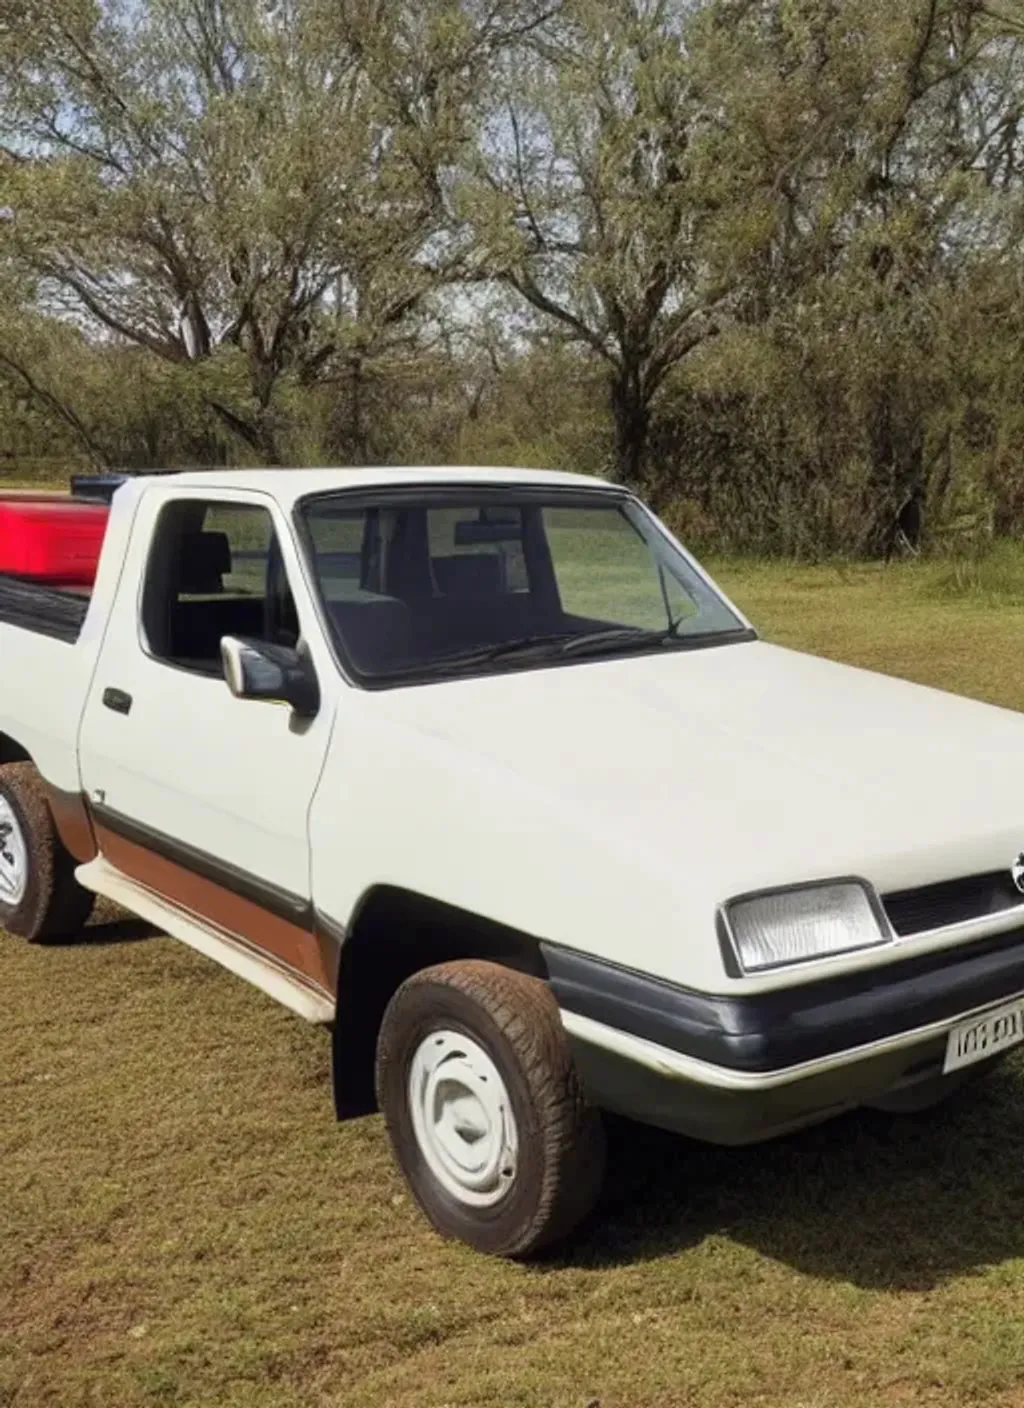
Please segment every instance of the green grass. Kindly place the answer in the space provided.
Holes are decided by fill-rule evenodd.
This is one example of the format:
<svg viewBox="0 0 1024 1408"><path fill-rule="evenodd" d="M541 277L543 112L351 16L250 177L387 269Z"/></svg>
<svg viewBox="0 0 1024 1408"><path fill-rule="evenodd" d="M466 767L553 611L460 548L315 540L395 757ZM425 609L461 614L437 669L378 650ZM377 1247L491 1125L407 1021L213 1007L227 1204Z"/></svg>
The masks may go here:
<svg viewBox="0 0 1024 1408"><path fill-rule="evenodd" d="M1024 671L1019 667L1017 645L1024 634L1024 550L1003 544L998 551L980 561L959 563L939 560L882 567L877 565L811 567L791 564L708 562L712 574L767 637L780 643L1024 711Z"/></svg>
<svg viewBox="0 0 1024 1408"><path fill-rule="evenodd" d="M338 1127L331 1121L327 1039L187 949L106 919L81 944L35 949L0 935L0 1405L95 1408L171 1405L217 1408L457 1408L684 1408L849 1408L853 1405L1021 1405L1024 1385L1024 1060L1013 1060L945 1110L909 1118L862 1113L765 1147L727 1152L616 1124L608 1190L598 1218L546 1262L526 1267L490 1261L436 1239L417 1214L390 1163L379 1119ZM844 569L720 563L722 583L771 638L1024 709L1024 595L1014 596L1024 564L1004 563L998 593L989 581L950 582L948 565Z"/></svg>

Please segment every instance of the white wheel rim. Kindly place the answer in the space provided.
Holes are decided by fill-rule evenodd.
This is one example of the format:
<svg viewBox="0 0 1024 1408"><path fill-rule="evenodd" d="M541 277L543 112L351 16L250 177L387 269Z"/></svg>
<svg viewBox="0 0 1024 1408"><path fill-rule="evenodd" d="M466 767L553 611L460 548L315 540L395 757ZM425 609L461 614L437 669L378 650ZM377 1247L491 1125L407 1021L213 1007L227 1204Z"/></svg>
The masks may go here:
<svg viewBox="0 0 1024 1408"><path fill-rule="evenodd" d="M27 849L19 820L7 798L0 794L0 902L10 906L17 906L24 896L28 875Z"/></svg>
<svg viewBox="0 0 1024 1408"><path fill-rule="evenodd" d="M411 1063L408 1088L412 1125L421 1152L432 1174L451 1196L469 1207L489 1207L501 1200L514 1182L518 1164L518 1134L509 1094L498 1069L484 1048L465 1034L446 1029L434 1031L419 1044Z"/></svg>

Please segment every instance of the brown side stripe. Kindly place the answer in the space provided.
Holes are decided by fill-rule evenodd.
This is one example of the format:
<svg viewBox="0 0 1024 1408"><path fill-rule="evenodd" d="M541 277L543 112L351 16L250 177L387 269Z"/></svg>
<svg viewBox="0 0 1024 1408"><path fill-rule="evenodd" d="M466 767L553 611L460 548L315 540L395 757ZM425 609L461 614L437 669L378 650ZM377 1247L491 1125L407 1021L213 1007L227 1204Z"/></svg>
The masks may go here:
<svg viewBox="0 0 1024 1408"><path fill-rule="evenodd" d="M114 832L97 820L96 832L101 852L110 863L129 877L156 893L264 951L304 976L328 993L333 993L335 976L327 944L322 945L313 931L272 914L259 905Z"/></svg>

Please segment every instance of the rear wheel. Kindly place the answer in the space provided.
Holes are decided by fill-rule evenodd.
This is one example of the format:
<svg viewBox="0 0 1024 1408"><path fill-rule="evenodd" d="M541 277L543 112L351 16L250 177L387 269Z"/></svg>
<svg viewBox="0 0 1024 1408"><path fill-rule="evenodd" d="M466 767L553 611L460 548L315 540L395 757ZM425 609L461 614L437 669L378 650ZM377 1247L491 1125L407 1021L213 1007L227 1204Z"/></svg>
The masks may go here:
<svg viewBox="0 0 1024 1408"><path fill-rule="evenodd" d="M0 766L0 928L35 942L77 935L92 911L94 896L78 884L74 877L75 861L63 846L56 831L39 774L32 763L21 762Z"/></svg>
<svg viewBox="0 0 1024 1408"><path fill-rule="evenodd" d="M377 1090L395 1156L420 1206L441 1235L459 1238L483 1252L523 1257L567 1234L594 1206L603 1181L605 1150L601 1117L582 1098L556 1002L543 981L476 960L443 964L417 973L398 989L385 1014L378 1043Z"/></svg>

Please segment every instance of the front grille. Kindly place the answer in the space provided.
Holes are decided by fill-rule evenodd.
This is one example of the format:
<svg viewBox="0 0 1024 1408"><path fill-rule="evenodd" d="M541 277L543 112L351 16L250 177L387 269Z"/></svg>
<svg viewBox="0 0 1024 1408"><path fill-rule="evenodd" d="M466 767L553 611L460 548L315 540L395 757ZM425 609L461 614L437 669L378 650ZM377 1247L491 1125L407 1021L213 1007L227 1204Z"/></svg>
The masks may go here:
<svg viewBox="0 0 1024 1408"><path fill-rule="evenodd" d="M916 889L893 893L882 897L883 906L895 932L900 936L909 936L982 918L1024 907L1024 895L1016 887L1009 871L1001 871L942 882Z"/></svg>

